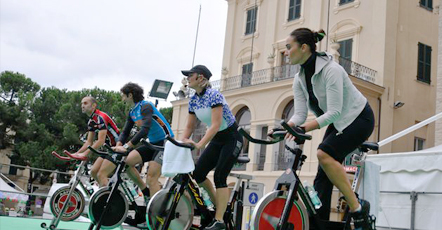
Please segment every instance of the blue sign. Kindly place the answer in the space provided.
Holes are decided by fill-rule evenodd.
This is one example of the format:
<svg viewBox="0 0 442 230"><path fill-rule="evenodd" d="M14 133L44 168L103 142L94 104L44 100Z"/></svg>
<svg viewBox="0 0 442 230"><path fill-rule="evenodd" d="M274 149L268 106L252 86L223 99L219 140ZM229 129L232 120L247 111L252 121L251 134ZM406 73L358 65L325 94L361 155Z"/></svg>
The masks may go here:
<svg viewBox="0 0 442 230"><path fill-rule="evenodd" d="M250 192L249 198L249 202L252 204L256 204L258 200L258 196L257 193L253 192L251 194Z"/></svg>

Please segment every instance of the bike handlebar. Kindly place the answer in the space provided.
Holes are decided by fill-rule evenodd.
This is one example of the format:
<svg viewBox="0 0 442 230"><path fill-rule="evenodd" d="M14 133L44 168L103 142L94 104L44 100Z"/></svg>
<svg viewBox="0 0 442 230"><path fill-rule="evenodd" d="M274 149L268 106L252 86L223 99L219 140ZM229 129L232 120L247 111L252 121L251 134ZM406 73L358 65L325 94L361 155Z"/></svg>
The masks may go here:
<svg viewBox="0 0 442 230"><path fill-rule="evenodd" d="M281 121L281 123L280 123L284 128L286 130L297 139L301 141L307 140L311 140L312 138L312 136L308 134L305 134L303 130L296 126L294 127L290 127L285 121Z"/></svg>
<svg viewBox="0 0 442 230"><path fill-rule="evenodd" d="M285 121L281 121L281 126L287 131L285 131L281 129L275 129L274 133L270 135L269 136L275 139L271 140L256 139L250 136L244 129L240 127L238 128L238 132L242 135L248 140L253 143L268 145L269 144L273 144L282 141L287 133L289 133L295 137L295 142L298 144L302 144L307 140L311 140L312 136L304 133L302 129L298 127L290 127Z"/></svg>
<svg viewBox="0 0 442 230"><path fill-rule="evenodd" d="M53 151L51 152L53 156L57 157L58 159L66 161L74 160L76 159L72 159L72 158L59 155L56 151Z"/></svg>
<svg viewBox="0 0 442 230"><path fill-rule="evenodd" d="M87 148L96 154L102 157L103 157L114 154L119 154L123 156L128 156L128 155L130 151L126 151L125 153L119 152L114 151L111 146L106 143L103 145L109 152L100 151L95 149L91 146L87 146L89 147Z"/></svg>
<svg viewBox="0 0 442 230"><path fill-rule="evenodd" d="M103 157L110 155L108 154L110 153L106 152L99 151L90 146L88 146L89 151L90 150L101 157L105 158Z"/></svg>
<svg viewBox="0 0 442 230"><path fill-rule="evenodd" d="M192 150L194 149L194 146L190 144L186 143L181 143L177 141L168 135L167 134L166 139L175 145L179 147L188 148Z"/></svg>
<svg viewBox="0 0 442 230"><path fill-rule="evenodd" d="M269 144L273 144L282 141L283 139L266 140L260 139L256 139L250 136L243 128L239 127L238 130L238 132L248 140L253 143L268 145Z"/></svg>
<svg viewBox="0 0 442 230"><path fill-rule="evenodd" d="M162 146L154 145L147 141L146 139L142 138L140 141L141 143L145 145L150 149L156 151L164 151L164 146Z"/></svg>
<svg viewBox="0 0 442 230"><path fill-rule="evenodd" d="M62 151L72 159L76 160L85 161L89 159L86 157L79 157L74 155L68 151L66 150Z"/></svg>

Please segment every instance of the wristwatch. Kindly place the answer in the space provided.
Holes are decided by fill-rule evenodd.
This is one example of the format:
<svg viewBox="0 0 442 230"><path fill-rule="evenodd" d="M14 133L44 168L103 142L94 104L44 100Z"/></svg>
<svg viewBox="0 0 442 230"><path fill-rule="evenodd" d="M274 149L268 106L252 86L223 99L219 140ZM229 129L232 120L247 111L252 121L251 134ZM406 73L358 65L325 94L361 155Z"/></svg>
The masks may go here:
<svg viewBox="0 0 442 230"><path fill-rule="evenodd" d="M126 150L130 149L130 147L127 143L123 145L123 149L124 147Z"/></svg>

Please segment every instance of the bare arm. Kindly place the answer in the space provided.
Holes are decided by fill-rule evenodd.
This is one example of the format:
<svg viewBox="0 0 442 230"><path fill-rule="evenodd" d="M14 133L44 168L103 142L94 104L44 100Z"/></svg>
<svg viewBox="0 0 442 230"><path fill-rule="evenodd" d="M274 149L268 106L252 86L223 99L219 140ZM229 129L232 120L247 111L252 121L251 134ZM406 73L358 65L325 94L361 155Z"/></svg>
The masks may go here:
<svg viewBox="0 0 442 230"><path fill-rule="evenodd" d="M87 147L91 145L92 145L95 135L95 132L91 131L89 131L87 135L87 139L85 143L83 145L77 152L77 153L81 153L85 152L86 149L87 151ZM87 156L87 153L86 154Z"/></svg>
<svg viewBox="0 0 442 230"><path fill-rule="evenodd" d="M98 140L93 143L92 147L95 149L97 149L101 147L105 142L106 136L107 134L107 130L100 130L98 134ZM87 150L83 152L85 153L83 154L88 155L90 151L88 150L90 149L85 149Z"/></svg>
<svg viewBox="0 0 442 230"><path fill-rule="evenodd" d="M195 114L194 113L190 113L188 116L186 127L184 131L183 141L185 139L189 139L193 132L195 128L195 126L197 119Z"/></svg>

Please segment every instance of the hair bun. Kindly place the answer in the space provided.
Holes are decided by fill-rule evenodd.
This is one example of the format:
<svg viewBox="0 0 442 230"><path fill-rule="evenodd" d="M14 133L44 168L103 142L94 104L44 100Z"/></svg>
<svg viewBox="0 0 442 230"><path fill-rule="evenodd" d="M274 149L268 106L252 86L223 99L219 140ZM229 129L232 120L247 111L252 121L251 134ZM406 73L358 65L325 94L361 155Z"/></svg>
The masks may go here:
<svg viewBox="0 0 442 230"><path fill-rule="evenodd" d="M326 34L323 29L321 29L317 32L314 32L313 34L315 42L319 42L320 41L324 38Z"/></svg>

